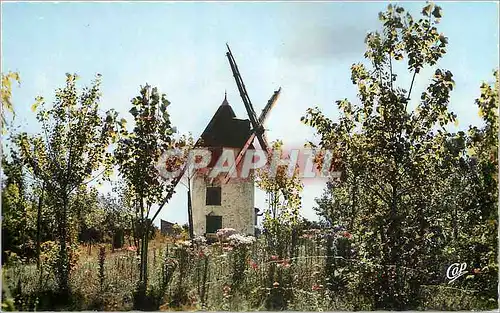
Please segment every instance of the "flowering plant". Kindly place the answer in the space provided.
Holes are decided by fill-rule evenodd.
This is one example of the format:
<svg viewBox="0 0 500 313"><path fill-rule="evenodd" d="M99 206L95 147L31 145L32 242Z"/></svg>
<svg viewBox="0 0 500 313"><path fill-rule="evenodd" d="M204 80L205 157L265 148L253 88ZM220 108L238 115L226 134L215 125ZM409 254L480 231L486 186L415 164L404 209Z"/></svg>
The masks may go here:
<svg viewBox="0 0 500 313"><path fill-rule="evenodd" d="M228 237L230 244L234 246L247 246L252 245L255 241L255 237L251 236L244 236L240 234L233 234Z"/></svg>
<svg viewBox="0 0 500 313"><path fill-rule="evenodd" d="M237 234L237 231L235 229L231 228L221 228L223 229L219 229L216 233L217 238L222 241L224 241L228 239L231 235L236 234Z"/></svg>
<svg viewBox="0 0 500 313"><path fill-rule="evenodd" d="M206 244L207 241L205 237L203 236L197 236L192 239L192 243L198 245L202 245Z"/></svg>

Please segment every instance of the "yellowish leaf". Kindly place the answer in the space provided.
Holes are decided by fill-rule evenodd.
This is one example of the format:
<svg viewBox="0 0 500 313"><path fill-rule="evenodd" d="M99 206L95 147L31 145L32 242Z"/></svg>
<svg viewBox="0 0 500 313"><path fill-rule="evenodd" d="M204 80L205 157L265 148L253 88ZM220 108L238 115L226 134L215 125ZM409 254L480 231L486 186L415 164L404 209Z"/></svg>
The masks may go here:
<svg viewBox="0 0 500 313"><path fill-rule="evenodd" d="M37 98L36 96L35 103L31 106L31 110L34 112L36 111L39 105L43 103L43 97L38 96Z"/></svg>

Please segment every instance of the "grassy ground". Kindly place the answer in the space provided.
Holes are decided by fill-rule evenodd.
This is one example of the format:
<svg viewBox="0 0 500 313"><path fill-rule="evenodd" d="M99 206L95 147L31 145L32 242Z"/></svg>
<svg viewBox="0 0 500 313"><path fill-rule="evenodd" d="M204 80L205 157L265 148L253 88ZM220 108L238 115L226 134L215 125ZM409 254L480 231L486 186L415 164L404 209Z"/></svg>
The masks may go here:
<svg viewBox="0 0 500 313"><path fill-rule="evenodd" d="M371 310L374 304L347 281L340 290L332 290L330 278L325 272L326 259L323 247L312 241L300 243L297 257L285 259L266 253L262 242L236 247L219 245L203 246L188 248L186 243L176 243L160 235L150 244L149 257L149 310L228 310L233 311L246 310L271 310L285 307L289 310L315 311L320 310ZM135 288L138 277L138 257L135 251L124 249L112 251L106 246L103 275L100 275L99 248L80 246L79 258L71 276L71 299L61 299L57 296L55 278L48 268L41 275L34 264L10 265L3 269L4 278L3 286L15 300L15 308L19 310L108 310L117 311L133 309ZM423 306L417 309L446 310L467 310L480 308L484 305L470 292L438 285L421 287L425 299ZM341 275L350 276L348 271Z"/></svg>

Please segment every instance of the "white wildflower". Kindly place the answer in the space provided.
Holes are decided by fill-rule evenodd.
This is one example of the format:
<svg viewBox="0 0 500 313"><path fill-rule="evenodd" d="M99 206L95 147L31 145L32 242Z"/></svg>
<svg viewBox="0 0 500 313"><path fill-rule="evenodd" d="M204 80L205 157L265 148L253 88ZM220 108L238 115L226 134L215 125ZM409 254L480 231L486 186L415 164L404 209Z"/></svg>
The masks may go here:
<svg viewBox="0 0 500 313"><path fill-rule="evenodd" d="M230 235L228 239L229 239L230 243L235 246L244 245L250 245L254 243L255 241L255 237L251 236L244 236L240 234L232 234L234 235Z"/></svg>

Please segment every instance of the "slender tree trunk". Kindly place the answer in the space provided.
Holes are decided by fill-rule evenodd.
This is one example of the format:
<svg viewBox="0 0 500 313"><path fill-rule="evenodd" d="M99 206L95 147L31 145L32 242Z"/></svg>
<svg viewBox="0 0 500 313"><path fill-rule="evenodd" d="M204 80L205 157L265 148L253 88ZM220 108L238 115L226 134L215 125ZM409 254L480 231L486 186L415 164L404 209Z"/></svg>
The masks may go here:
<svg viewBox="0 0 500 313"><path fill-rule="evenodd" d="M140 282L141 292L145 292L147 286L148 274L148 269L147 264L148 258L148 249L149 233L150 229L148 220L147 215L144 214L145 210L144 209L144 202L141 197L140 207L141 211L141 222L142 234L141 251L140 274Z"/></svg>
<svg viewBox="0 0 500 313"><path fill-rule="evenodd" d="M137 240L137 235L136 224L136 218L135 220L132 216L131 221L131 232L129 236L129 246L132 246L131 241L132 239L134 244L134 245L136 248L136 252L137 252L139 248L139 244Z"/></svg>
<svg viewBox="0 0 500 313"><path fill-rule="evenodd" d="M189 235L192 240L194 237L194 233L192 209L190 186L189 181L188 184L189 185L187 194L188 198L188 215L189 231Z"/></svg>
<svg viewBox="0 0 500 313"><path fill-rule="evenodd" d="M140 278L139 276L140 284L144 283L143 282L143 279L144 273L143 269L144 265L144 238L141 239L140 256Z"/></svg>
<svg viewBox="0 0 500 313"><path fill-rule="evenodd" d="M143 264L143 272L144 270L143 279L144 284L145 288L147 286L148 278L148 253L149 235L150 229L148 221L146 220L147 225L146 223L144 238L144 252L143 259L144 257Z"/></svg>
<svg viewBox="0 0 500 313"><path fill-rule="evenodd" d="M59 222L59 232L60 236L59 239L60 243L59 262L59 288L62 294L68 293L69 289L68 283L69 277L69 266L66 241L67 239L67 221L68 199L68 195L64 194L63 206Z"/></svg>
<svg viewBox="0 0 500 313"><path fill-rule="evenodd" d="M41 215L43 200L44 195L45 183L42 187L41 194L39 198L37 212L37 225L36 240L37 240L36 244L37 264L37 269L40 269L40 255L41 235Z"/></svg>
<svg viewBox="0 0 500 313"><path fill-rule="evenodd" d="M140 284L144 283L143 282L144 272L143 267L144 269L144 241L145 235L144 237L145 230L144 215L144 211L143 200L141 196L140 201L140 226L139 224L140 230L141 239L140 262Z"/></svg>

